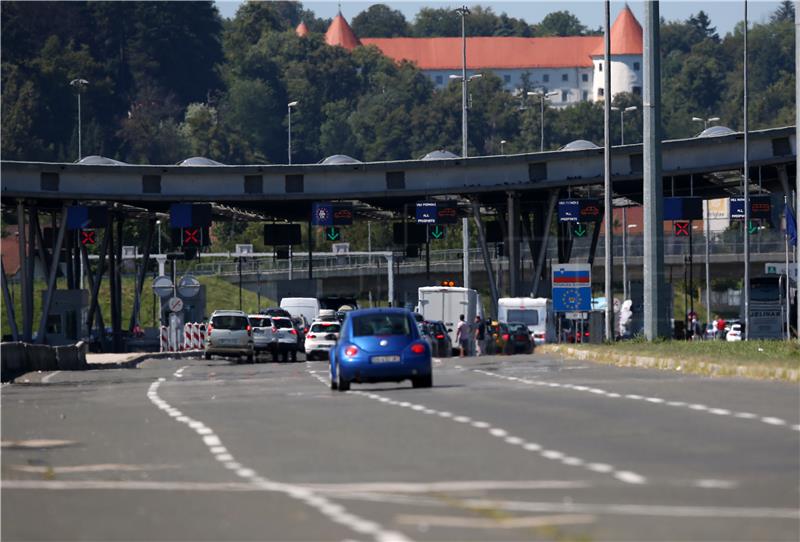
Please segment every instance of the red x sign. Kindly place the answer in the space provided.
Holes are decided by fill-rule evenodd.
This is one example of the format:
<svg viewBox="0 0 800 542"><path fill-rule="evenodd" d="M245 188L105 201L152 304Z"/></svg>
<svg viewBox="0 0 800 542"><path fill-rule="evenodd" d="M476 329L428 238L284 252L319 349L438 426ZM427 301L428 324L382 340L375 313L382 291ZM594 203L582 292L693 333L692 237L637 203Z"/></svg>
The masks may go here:
<svg viewBox="0 0 800 542"><path fill-rule="evenodd" d="M674 224L674 232L675 236L689 236L689 222L683 221L675 221Z"/></svg>
<svg viewBox="0 0 800 542"><path fill-rule="evenodd" d="M193 245L196 246L200 246L201 243L200 238L200 228L194 228L190 229L186 227L183 231L183 246L189 246Z"/></svg>
<svg viewBox="0 0 800 542"><path fill-rule="evenodd" d="M81 230L81 241L82 245L94 245L96 241L95 230Z"/></svg>

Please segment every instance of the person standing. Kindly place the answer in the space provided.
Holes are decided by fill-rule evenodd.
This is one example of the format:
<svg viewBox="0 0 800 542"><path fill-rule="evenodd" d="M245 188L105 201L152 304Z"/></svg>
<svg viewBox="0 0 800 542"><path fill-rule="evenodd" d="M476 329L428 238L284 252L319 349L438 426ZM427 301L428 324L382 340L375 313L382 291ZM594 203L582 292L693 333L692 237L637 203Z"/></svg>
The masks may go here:
<svg viewBox="0 0 800 542"><path fill-rule="evenodd" d="M469 327L465 321L465 317L462 313L459 317L459 321L456 328L456 340L460 349L460 357L464 357L468 354L469 342Z"/></svg>
<svg viewBox="0 0 800 542"><path fill-rule="evenodd" d="M723 317L719 316L717 318L717 339L722 340L725 338L725 327L726 323Z"/></svg>
<svg viewBox="0 0 800 542"><path fill-rule="evenodd" d="M476 352L478 356L482 356L484 352L485 330L485 325L480 316L476 316L475 323L475 336Z"/></svg>

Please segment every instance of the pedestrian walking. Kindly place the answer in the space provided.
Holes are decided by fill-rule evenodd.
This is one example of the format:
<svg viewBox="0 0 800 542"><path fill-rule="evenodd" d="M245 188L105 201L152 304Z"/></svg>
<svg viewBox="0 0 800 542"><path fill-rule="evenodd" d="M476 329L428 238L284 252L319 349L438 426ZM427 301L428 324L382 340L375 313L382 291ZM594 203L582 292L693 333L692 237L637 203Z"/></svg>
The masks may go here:
<svg viewBox="0 0 800 542"><path fill-rule="evenodd" d="M717 324L716 331L717 329L716 335L717 339L722 340L725 338L725 329L726 323L723 317L717 316L716 320Z"/></svg>
<svg viewBox="0 0 800 542"><path fill-rule="evenodd" d="M469 342L469 327L465 321L465 317L462 313L459 317L459 321L456 328L456 340L460 349L460 357L464 357L468 354Z"/></svg>
<svg viewBox="0 0 800 542"><path fill-rule="evenodd" d="M485 323L481 320L480 316L476 316L475 323L474 338L475 336L476 352L478 356L484 355L485 347L484 343L486 334Z"/></svg>

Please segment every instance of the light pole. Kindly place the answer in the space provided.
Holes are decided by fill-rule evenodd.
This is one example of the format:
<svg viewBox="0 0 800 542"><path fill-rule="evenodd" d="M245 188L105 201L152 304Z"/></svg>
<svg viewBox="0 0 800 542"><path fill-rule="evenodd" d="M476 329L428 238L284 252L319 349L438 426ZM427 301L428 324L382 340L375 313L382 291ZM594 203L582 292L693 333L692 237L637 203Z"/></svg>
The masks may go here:
<svg viewBox="0 0 800 542"><path fill-rule="evenodd" d="M624 145L624 113L633 111L637 110L637 106L631 106L624 108L613 106L612 105L611 110L616 111L620 111L620 123L621 129L620 127L621 137L621 145Z"/></svg>
<svg viewBox="0 0 800 542"><path fill-rule="evenodd" d="M540 99L540 111L541 119L540 152L543 152L544 148L544 104L546 99L559 94L558 91L544 92L529 91L526 95L533 96L538 96Z"/></svg>
<svg viewBox="0 0 800 542"><path fill-rule="evenodd" d="M716 122L720 121L720 118L718 117L703 118L699 117L692 117L692 121L699 122L703 122L704 124L704 130L708 128L708 124L711 122Z"/></svg>
<svg viewBox="0 0 800 542"><path fill-rule="evenodd" d="M501 151L501 155L504 155L504 146L507 142L506 140L502 140L500 141Z"/></svg>
<svg viewBox="0 0 800 542"><path fill-rule="evenodd" d="M156 223L158 227L158 254L161 255L161 220L157 220Z"/></svg>
<svg viewBox="0 0 800 542"><path fill-rule="evenodd" d="M293 101L287 104L288 116L288 164L291 165L292 163L292 143L291 126L291 122L292 108L298 106L298 101Z"/></svg>
<svg viewBox="0 0 800 542"><path fill-rule="evenodd" d="M81 132L81 94L85 88L90 83L86 80L81 78L77 78L70 81L69 85L76 89L77 93L78 109L78 161L82 160Z"/></svg>
<svg viewBox="0 0 800 542"><path fill-rule="evenodd" d="M462 158L467 158L468 152L467 107L467 87L468 81L466 71L467 62L466 58L466 43L465 20L470 11L465 4L455 10L461 17L462 43L462 73L461 77L462 83ZM469 276L469 226L467 218L462 218L462 238L463 260L463 287L468 289L470 285Z"/></svg>

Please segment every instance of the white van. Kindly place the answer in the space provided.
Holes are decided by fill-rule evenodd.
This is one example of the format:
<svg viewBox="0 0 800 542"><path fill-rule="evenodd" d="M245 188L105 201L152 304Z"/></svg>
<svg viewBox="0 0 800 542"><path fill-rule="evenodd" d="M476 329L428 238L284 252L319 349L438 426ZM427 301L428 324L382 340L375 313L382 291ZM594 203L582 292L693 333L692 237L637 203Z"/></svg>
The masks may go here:
<svg viewBox="0 0 800 542"><path fill-rule="evenodd" d="M320 309L320 305L317 298L286 297L282 299L279 306L290 313L294 317L303 315L308 323L312 322L317 319Z"/></svg>
<svg viewBox="0 0 800 542"><path fill-rule="evenodd" d="M547 298L499 298L498 303L498 320L505 322L518 322L526 324L532 336L535 345L540 345L549 342L554 342L556 337L555 322L551 300Z"/></svg>
<svg viewBox="0 0 800 542"><path fill-rule="evenodd" d="M435 286L433 287L422 287L418 289L418 311L426 321L443 321L455 348L458 344L456 337L456 327L459 321L459 315L464 314L466 323L473 324L476 314L484 318L479 295L476 290L459 287L445 287Z"/></svg>

